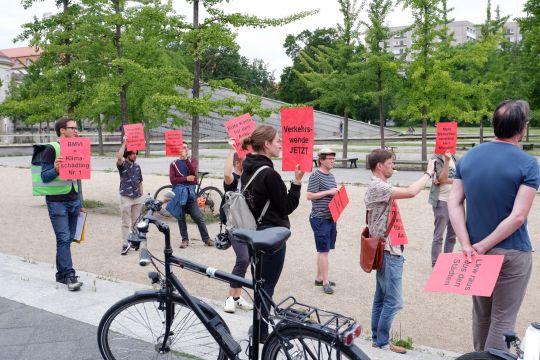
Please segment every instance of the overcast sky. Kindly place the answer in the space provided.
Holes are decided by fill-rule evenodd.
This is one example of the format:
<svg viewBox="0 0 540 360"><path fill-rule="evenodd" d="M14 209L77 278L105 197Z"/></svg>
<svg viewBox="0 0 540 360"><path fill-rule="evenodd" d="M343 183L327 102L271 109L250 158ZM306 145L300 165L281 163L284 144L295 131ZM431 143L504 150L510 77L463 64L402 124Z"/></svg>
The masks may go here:
<svg viewBox="0 0 540 360"><path fill-rule="evenodd" d="M341 20L336 0L232 0L222 7L229 12L239 12L252 14L263 17L279 17L306 10L319 9L319 13L289 25L279 28L255 29L245 28L239 29L237 40L241 48L240 53L249 58L260 58L269 64L269 69L274 71L277 79L283 67L290 65L291 61L285 54L282 45L287 34L297 34L305 29L312 30L321 27L333 27ZM25 11L18 0L0 0L0 49L27 45L23 43L14 44L12 40L21 32L21 24L31 21L34 15L40 17L45 13L59 11L54 5L55 0L45 0L37 3L30 9ZM455 20L466 20L476 23L482 23L485 18L487 0L449 0L449 7L455 8L451 15ZM498 4L503 16L510 15L512 19L523 15L523 6L526 0L492 0L493 11ZM389 18L389 26L409 25L412 21L411 13L397 6ZM189 15L191 9L182 0L172 0L177 13Z"/></svg>

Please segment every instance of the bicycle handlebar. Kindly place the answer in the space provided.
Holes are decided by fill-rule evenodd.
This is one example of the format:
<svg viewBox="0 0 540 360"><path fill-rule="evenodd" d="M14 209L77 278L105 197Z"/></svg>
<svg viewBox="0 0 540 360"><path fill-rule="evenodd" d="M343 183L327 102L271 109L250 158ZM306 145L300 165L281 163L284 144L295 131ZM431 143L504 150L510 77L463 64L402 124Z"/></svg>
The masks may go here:
<svg viewBox="0 0 540 360"><path fill-rule="evenodd" d="M154 216L154 212L159 211L161 208L163 203L161 201L151 198L145 200L144 206L148 209L146 214L143 218L143 220L136 225L137 229L142 233L147 233L149 229L149 224L151 223L155 224L158 229L162 233L166 228L168 231L168 226L163 222Z"/></svg>

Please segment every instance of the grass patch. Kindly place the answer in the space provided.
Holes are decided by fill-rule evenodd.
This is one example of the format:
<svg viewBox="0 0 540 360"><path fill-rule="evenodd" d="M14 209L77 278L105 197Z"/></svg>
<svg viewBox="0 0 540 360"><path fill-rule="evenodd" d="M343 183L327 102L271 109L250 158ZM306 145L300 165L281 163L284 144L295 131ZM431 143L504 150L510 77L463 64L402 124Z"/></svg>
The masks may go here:
<svg viewBox="0 0 540 360"><path fill-rule="evenodd" d="M84 199L83 203L83 207L87 209L103 208L105 205L104 203L98 200L86 199Z"/></svg>
<svg viewBox="0 0 540 360"><path fill-rule="evenodd" d="M413 349L413 340L411 337L407 337L407 339L406 340L402 338L401 333L401 323L399 333L394 331L392 332L390 342L393 344L410 350Z"/></svg>

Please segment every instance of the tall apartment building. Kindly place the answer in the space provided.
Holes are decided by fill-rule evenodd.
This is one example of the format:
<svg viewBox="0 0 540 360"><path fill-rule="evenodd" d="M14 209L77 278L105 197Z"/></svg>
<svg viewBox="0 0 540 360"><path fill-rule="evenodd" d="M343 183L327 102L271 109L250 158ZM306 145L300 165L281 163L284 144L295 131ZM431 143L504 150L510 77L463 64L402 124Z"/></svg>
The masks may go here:
<svg viewBox="0 0 540 360"><path fill-rule="evenodd" d="M480 38L480 31L481 25L476 25L469 21L454 21L448 24L449 32L453 33L453 40L452 45L458 45L477 40ZM396 55L404 54L413 44L412 31L404 31L408 26L399 26L397 27L391 27L390 30L396 34L386 41L385 44L388 51ZM515 43L519 42L522 38L519 27L518 22L507 22L505 25L505 38L509 41Z"/></svg>

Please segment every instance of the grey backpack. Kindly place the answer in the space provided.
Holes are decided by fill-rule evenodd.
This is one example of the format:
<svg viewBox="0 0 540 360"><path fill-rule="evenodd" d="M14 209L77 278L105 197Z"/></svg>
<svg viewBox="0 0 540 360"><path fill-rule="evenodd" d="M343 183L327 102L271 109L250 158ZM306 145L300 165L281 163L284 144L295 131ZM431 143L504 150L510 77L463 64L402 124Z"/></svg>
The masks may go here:
<svg viewBox="0 0 540 360"><path fill-rule="evenodd" d="M265 214L270 204L270 200L267 201L260 216L256 221L245 199L244 193L248 187L259 173L264 169L270 166L262 166L256 171L243 189L241 189L241 182L239 178L238 183L237 191L228 191L225 195L225 200L223 208L226 218L226 229L230 232L237 229L248 229L255 230Z"/></svg>

